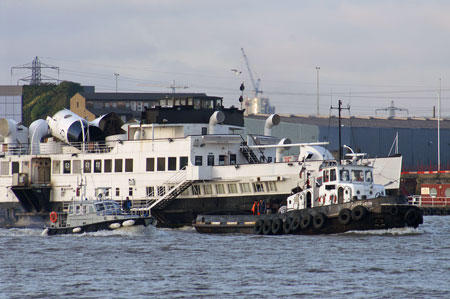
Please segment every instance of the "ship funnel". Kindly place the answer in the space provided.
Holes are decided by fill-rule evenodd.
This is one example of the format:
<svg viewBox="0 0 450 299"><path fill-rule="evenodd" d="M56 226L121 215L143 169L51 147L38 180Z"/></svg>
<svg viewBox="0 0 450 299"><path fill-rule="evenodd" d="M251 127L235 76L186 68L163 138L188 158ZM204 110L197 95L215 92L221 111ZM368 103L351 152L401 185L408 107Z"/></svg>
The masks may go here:
<svg viewBox="0 0 450 299"><path fill-rule="evenodd" d="M1 118L0 121L0 136L4 137L4 143L9 144L21 144L23 145L27 143L27 137L28 129L22 125L19 125L16 121L11 119Z"/></svg>
<svg viewBox="0 0 450 299"><path fill-rule="evenodd" d="M276 151L276 162L282 162L283 158L283 155L282 155L285 150L289 150L290 148L290 146L287 146L283 147L278 147ZM287 145L291 144L291 140L288 138L282 138L278 144L279 145Z"/></svg>
<svg viewBox="0 0 450 299"><path fill-rule="evenodd" d="M264 131L264 136L271 136L272 132L271 131L273 126L275 126L279 125L280 121L280 116L277 114L272 114L266 119Z"/></svg>
<svg viewBox="0 0 450 299"><path fill-rule="evenodd" d="M29 141L31 145L31 154L40 154L40 143L41 139L47 135L48 135L49 131L49 127L46 121L42 119L35 120L37 121L32 122L29 128L28 137Z"/></svg>
<svg viewBox="0 0 450 299"><path fill-rule="evenodd" d="M90 125L95 126L101 129L104 135L104 136L108 136L125 134L126 132L121 128L124 124L122 120L115 112L111 112L111 113L106 114L94 120L89 123Z"/></svg>
<svg viewBox="0 0 450 299"><path fill-rule="evenodd" d="M225 120L225 116L223 112L221 111L215 111L211 116L209 122L209 134L215 134L215 129L217 124L221 123Z"/></svg>
<svg viewBox="0 0 450 299"><path fill-rule="evenodd" d="M84 119L70 110L65 109L59 111L52 117L47 117L47 122L49 126L51 134L55 137L67 143L81 142L86 141L97 141L103 139L103 134L101 130L96 126L90 126L88 122Z"/></svg>

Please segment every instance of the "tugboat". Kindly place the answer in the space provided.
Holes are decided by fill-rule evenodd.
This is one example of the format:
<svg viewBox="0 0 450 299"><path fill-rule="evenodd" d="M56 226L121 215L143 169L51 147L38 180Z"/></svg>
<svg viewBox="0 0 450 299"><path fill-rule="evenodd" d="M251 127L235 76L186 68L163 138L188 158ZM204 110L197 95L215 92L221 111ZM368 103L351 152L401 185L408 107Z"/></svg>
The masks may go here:
<svg viewBox="0 0 450 299"><path fill-rule="evenodd" d="M329 162L315 174L307 173L308 179L300 191L287 198L287 205L275 214L245 215L232 212L222 212L199 215L192 224L199 233L233 233L275 235L282 234L332 234L355 230L365 230L386 229L406 227L417 227L424 222L421 210L414 206L409 205L406 197L400 195L396 196L387 196L384 187L373 182L373 171L372 167L364 165L362 160L353 159L346 164L339 164L335 162Z"/></svg>
<svg viewBox="0 0 450 299"><path fill-rule="evenodd" d="M49 227L45 228L43 233L48 235L69 234L79 234L89 232L95 232L103 230L115 230L124 227L138 226L140 225L147 226L153 223L153 218L149 216L141 216L129 214L122 210L119 204L112 200L87 200L85 201L74 201L70 203L67 213L58 213L53 210L50 214L50 222L52 223Z"/></svg>
<svg viewBox="0 0 450 299"><path fill-rule="evenodd" d="M352 230L363 230L386 229L406 227L417 227L424 222L421 210L417 207L409 205L407 198L401 195L387 195L384 185L374 184L374 172L364 154L355 154L350 147L341 145L341 134L339 129L339 147L338 160L324 160L316 171L313 167L302 168L297 188L287 199L286 205L275 214L265 212L265 202L255 202L253 212L258 211L256 215L231 212L214 212L200 215L193 221L193 225L199 233L249 233L270 235L275 234L329 234L340 233ZM321 159L320 152L326 153L325 149L320 150L317 146L313 146L317 153L312 152L302 161L312 163ZM351 158L341 162L342 148L346 148L352 152L346 155ZM341 101L339 101L339 121L341 106Z"/></svg>

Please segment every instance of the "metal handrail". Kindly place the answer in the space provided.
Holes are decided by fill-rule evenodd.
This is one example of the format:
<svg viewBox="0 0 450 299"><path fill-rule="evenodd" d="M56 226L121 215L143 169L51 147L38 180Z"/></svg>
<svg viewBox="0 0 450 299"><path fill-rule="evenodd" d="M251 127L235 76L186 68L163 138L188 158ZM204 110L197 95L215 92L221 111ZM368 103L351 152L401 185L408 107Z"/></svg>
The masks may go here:
<svg viewBox="0 0 450 299"><path fill-rule="evenodd" d="M450 206L450 197L437 197L418 195L413 195L408 197L408 201L410 205L421 206L428 206L432 207L437 206L441 207L444 206Z"/></svg>

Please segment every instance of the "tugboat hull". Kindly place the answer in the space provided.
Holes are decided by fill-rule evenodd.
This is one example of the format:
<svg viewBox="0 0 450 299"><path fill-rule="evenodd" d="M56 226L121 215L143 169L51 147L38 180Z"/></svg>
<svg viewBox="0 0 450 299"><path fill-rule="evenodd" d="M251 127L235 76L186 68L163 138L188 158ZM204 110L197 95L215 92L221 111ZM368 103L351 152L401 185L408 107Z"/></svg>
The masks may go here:
<svg viewBox="0 0 450 299"><path fill-rule="evenodd" d="M360 200L347 203L324 206L306 209L290 211L284 214L250 215L230 215L226 213L209 214L199 215L192 224L199 233L230 233L253 234L310 234L308 235L342 233L348 231L386 229L406 227L417 227L423 223L422 211L417 207L409 205L404 197L383 197L374 199Z"/></svg>

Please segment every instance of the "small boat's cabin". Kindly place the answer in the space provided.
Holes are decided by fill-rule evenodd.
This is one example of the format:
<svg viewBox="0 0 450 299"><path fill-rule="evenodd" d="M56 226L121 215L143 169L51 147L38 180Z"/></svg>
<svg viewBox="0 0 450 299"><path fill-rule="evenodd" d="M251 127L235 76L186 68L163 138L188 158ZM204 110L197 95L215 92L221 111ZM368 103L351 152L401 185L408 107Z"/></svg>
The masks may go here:
<svg viewBox="0 0 450 299"><path fill-rule="evenodd" d="M69 205L69 209L68 214L71 215L84 215L88 214L107 215L113 215L122 214L123 212L120 205L116 202L111 200L106 200L102 201L85 201L73 202Z"/></svg>

